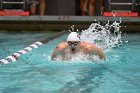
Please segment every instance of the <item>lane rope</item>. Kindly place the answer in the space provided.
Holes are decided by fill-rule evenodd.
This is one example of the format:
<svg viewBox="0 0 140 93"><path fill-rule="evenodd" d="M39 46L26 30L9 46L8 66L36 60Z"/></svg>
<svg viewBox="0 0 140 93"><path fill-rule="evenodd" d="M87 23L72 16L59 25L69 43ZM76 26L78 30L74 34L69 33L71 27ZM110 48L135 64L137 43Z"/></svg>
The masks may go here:
<svg viewBox="0 0 140 93"><path fill-rule="evenodd" d="M26 54L30 52L35 48L39 48L38 47L43 45L43 43L38 41L39 42L36 42L32 44L27 47L24 48L24 49L17 51L17 52L12 54L8 56L3 59L0 60L0 64L8 64L14 62L18 60L20 56Z"/></svg>
<svg viewBox="0 0 140 93"><path fill-rule="evenodd" d="M38 48L44 44L54 39L56 39L56 38L61 36L67 33L69 31L62 31L54 35L44 39L40 41L38 41L28 46L23 49L16 52L0 60L0 64L2 65L3 64L7 64L17 61L20 57L21 56L28 53L32 51L33 49Z"/></svg>

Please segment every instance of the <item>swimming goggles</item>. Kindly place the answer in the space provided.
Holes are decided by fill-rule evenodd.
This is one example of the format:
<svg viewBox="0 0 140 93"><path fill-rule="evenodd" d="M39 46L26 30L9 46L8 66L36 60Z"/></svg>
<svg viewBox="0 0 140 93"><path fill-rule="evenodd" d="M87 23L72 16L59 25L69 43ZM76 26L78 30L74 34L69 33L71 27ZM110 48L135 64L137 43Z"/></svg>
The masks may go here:
<svg viewBox="0 0 140 93"><path fill-rule="evenodd" d="M68 41L68 45L73 45L71 44L76 45L78 45L79 42L75 41L76 42Z"/></svg>

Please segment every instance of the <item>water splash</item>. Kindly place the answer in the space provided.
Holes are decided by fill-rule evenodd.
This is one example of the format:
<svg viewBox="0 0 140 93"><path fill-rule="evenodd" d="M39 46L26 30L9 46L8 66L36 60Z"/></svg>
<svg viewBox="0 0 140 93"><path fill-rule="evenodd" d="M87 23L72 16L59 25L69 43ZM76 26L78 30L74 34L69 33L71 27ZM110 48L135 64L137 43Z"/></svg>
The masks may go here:
<svg viewBox="0 0 140 93"><path fill-rule="evenodd" d="M62 56L58 56L55 61L62 62L66 61L68 63L74 63L72 62L76 63L80 63L91 62L94 60L95 62L100 60L99 56L95 55L92 56L83 54L84 53L77 53L75 54L69 54L67 55L67 59L65 60L63 60ZM89 60L89 61L88 62L88 60ZM90 62L90 60L91 60L91 61Z"/></svg>
<svg viewBox="0 0 140 93"><path fill-rule="evenodd" d="M106 49L110 49L114 47L118 46L122 44L121 37L121 33L120 29L121 25L120 27L121 19L120 22L116 22L116 21L111 24L109 21L104 25L102 25L99 23L92 23L88 29L87 30L83 30L80 37L81 39L81 41L85 41L96 45L98 47L105 50Z"/></svg>
<svg viewBox="0 0 140 93"><path fill-rule="evenodd" d="M74 28L74 25L72 25L69 29L68 31L71 32L79 32L79 30Z"/></svg>
<svg viewBox="0 0 140 93"><path fill-rule="evenodd" d="M120 26L121 20L119 22L115 21L116 22L110 23L109 20L106 24L102 25L99 23L93 23L90 25L88 29L84 30L83 29L80 36L79 34L79 36L81 40L81 41L88 42L94 44L99 48L104 49L102 50L107 50L112 48L118 46L122 45L121 36ZM98 61L99 59L99 57L97 56L93 56L95 55L91 56L77 53L73 55L70 55L70 59L69 62L87 62L87 60ZM68 31L72 32L75 32L74 26L75 25L71 26L71 30ZM60 61L64 62L61 60L63 60L61 56L59 57L55 60ZM78 33L78 30L77 31Z"/></svg>

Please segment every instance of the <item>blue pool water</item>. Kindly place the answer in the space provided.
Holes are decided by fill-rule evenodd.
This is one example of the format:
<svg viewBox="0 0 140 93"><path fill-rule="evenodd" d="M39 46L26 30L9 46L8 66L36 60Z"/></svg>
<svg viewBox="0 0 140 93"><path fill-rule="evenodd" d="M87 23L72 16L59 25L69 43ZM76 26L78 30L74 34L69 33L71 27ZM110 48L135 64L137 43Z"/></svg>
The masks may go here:
<svg viewBox="0 0 140 93"><path fill-rule="evenodd" d="M139 73L140 67L140 34L127 34L122 36L123 45L114 48L108 51L104 51L108 59L104 62L92 62L88 61L70 62L58 62L50 61L49 58L52 51L58 43L64 40L67 37L65 36L60 37L45 44L37 49L35 49L30 53L26 55L21 56L19 60L13 63L5 65L0 66L0 93L140 93L140 71ZM40 33L8 33L2 32L0 35L0 52L1 50L0 57L1 59L33 43L31 42L37 41L41 38L46 37L53 33L44 32Z"/></svg>

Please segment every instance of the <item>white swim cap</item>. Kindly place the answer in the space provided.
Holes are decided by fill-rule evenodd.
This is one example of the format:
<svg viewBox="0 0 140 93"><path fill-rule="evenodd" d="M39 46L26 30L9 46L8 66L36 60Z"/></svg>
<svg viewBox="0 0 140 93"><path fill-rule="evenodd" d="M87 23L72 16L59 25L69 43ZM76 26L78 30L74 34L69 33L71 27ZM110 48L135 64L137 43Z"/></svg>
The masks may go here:
<svg viewBox="0 0 140 93"><path fill-rule="evenodd" d="M79 39L78 34L77 32L71 32L68 36L67 41L80 41L80 37Z"/></svg>

